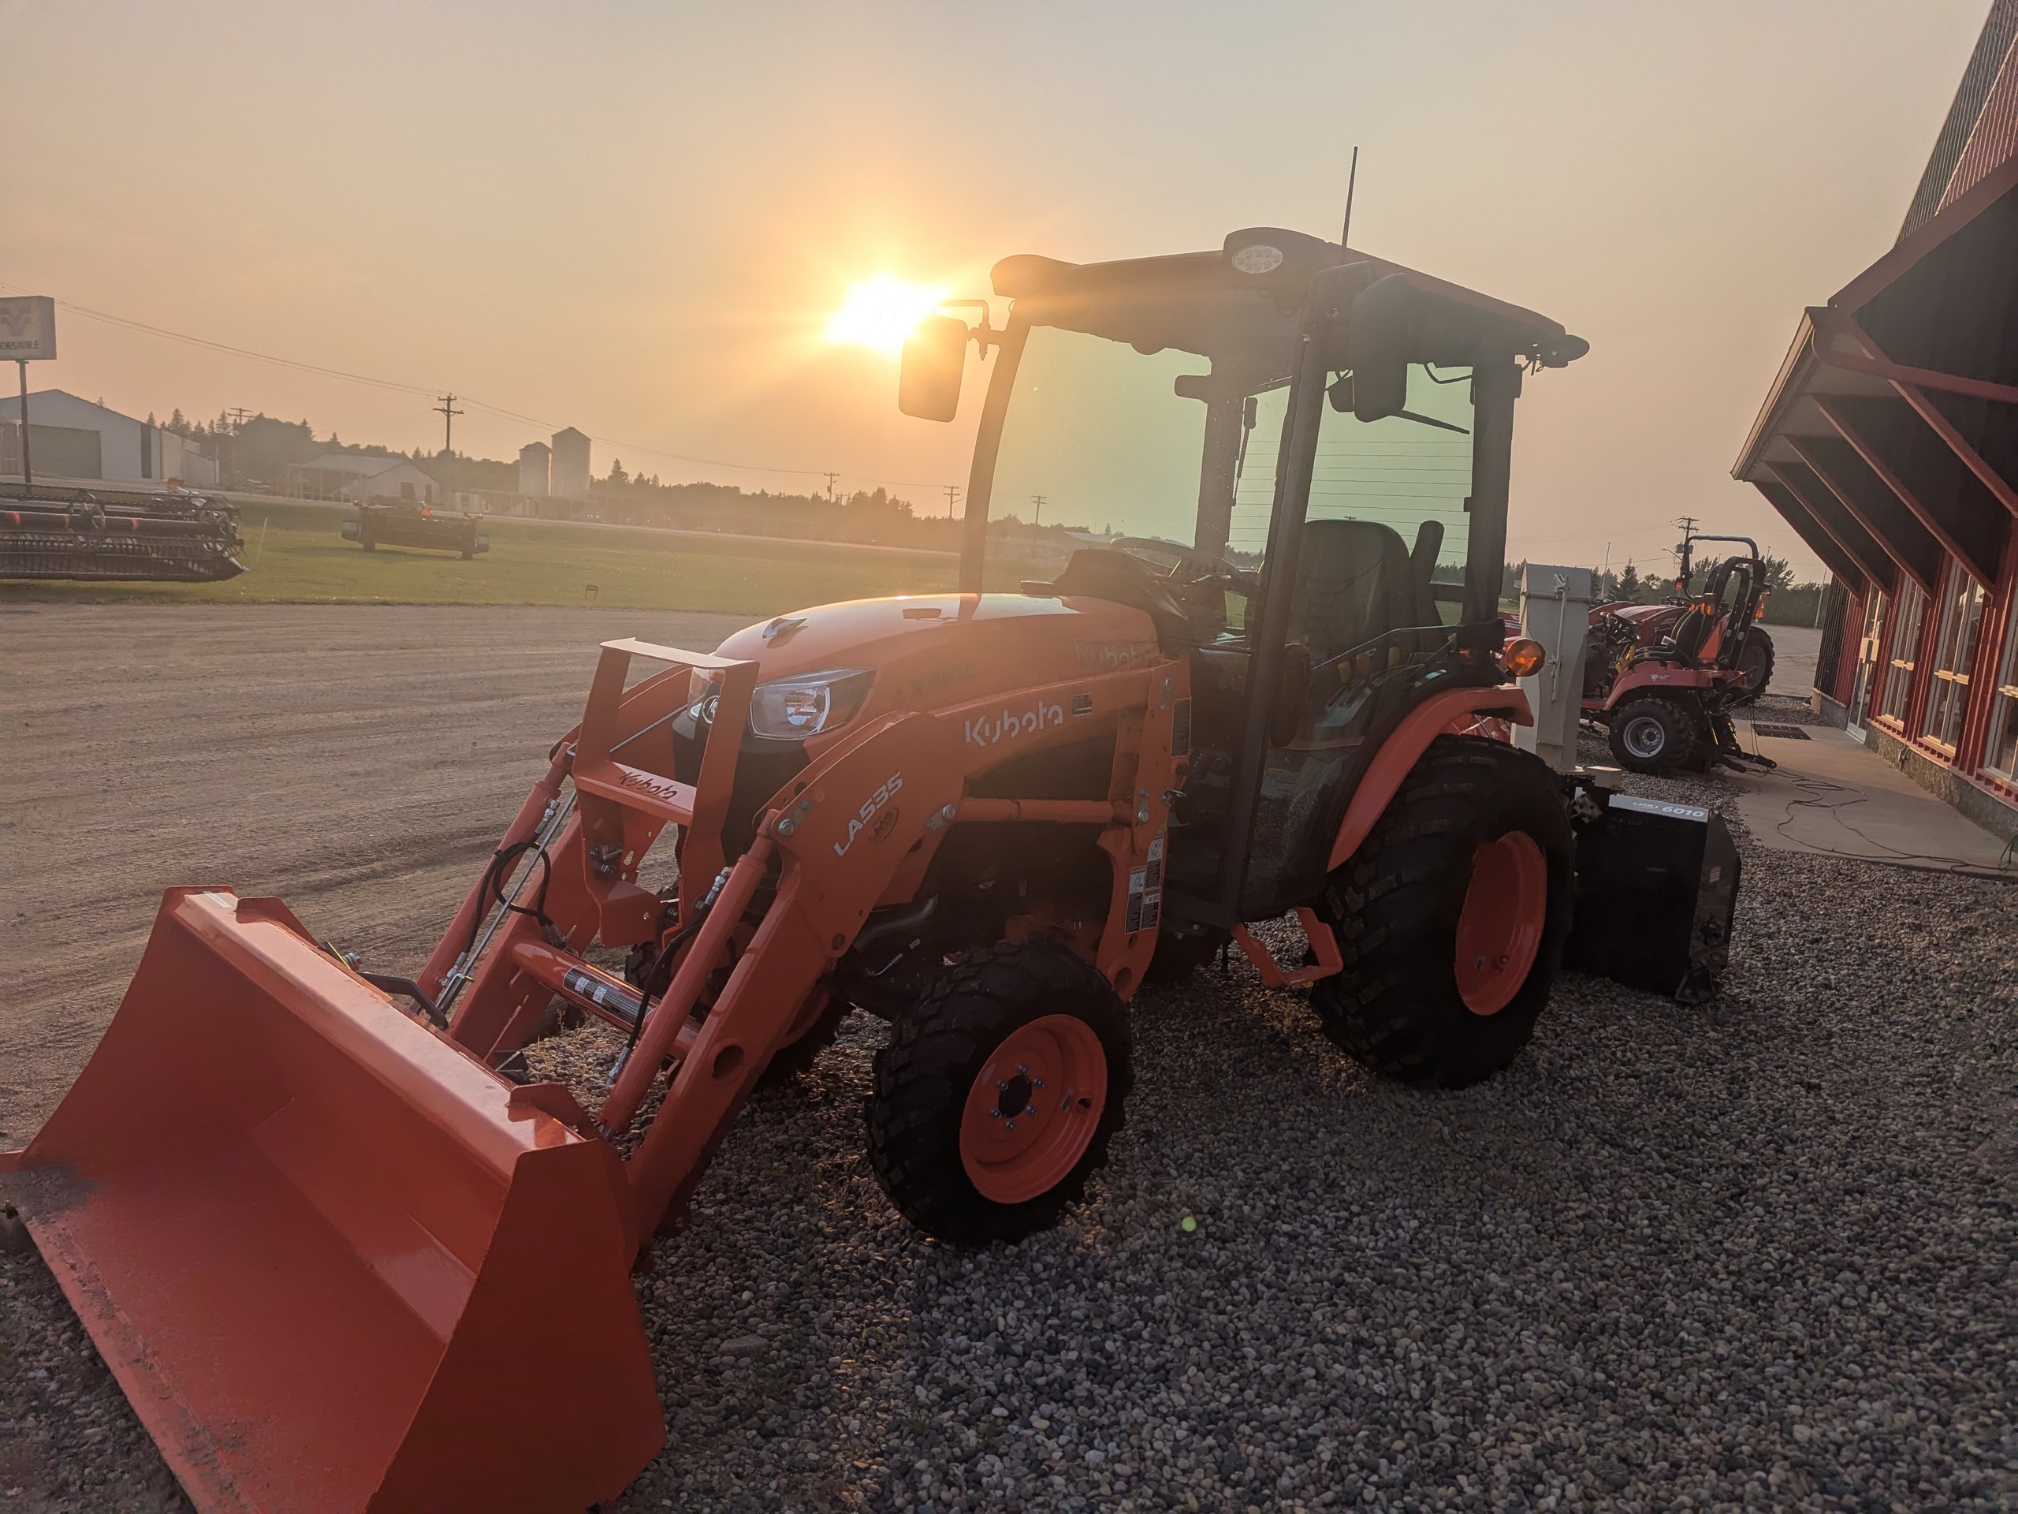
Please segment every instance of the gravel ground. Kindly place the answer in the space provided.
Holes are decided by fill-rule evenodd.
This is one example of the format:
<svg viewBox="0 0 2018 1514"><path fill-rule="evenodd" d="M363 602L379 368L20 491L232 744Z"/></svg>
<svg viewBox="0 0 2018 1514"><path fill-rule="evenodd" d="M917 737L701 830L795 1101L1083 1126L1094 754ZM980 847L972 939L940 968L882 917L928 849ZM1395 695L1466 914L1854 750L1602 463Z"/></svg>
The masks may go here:
<svg viewBox="0 0 2018 1514"><path fill-rule="evenodd" d="M1587 979L1565 978L1531 1048L1506 1075L1465 1093L1423 1094L1373 1082L1320 1038L1299 996L1267 993L1245 964L1137 998L1138 1082L1129 1122L1087 1204L1062 1228L1012 1248L963 1254L924 1242L894 1217L862 1159L860 1102L883 1027L859 1015L801 1084L756 1099L722 1150L685 1234L661 1245L640 1287L670 1422L669 1448L612 1510L1421 1509L2018 1508L2018 1278L2018 887L1746 848L1737 948L1722 997L1696 1010ZM0 1440L0 1510L175 1509L180 1502L37 1259L0 1256ZM1729 787L1713 778L1632 786L1718 804Z"/></svg>

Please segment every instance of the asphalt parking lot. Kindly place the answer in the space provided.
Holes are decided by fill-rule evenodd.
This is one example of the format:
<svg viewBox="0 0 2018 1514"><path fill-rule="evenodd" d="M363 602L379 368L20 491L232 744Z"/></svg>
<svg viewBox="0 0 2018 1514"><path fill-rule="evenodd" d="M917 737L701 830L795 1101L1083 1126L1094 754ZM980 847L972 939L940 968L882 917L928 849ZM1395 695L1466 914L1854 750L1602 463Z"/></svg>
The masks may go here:
<svg viewBox="0 0 2018 1514"><path fill-rule="evenodd" d="M1725 993L1699 1009L1567 976L1531 1047L1506 1075L1464 1093L1422 1094L1375 1082L1324 1041L1298 995L1268 992L1244 963L1136 998L1137 1090L1111 1164L1067 1225L1015 1247L968 1254L926 1243L893 1214L863 1160L860 1103L883 1026L857 1015L807 1079L755 1099L721 1150L687 1229L638 1282L669 1422L668 1450L611 1509L1954 1509L2018 1507L2018 1137L2018 886L1756 848L1741 838L1747 873ZM713 645L732 619L515 610L31 606L0 609L0 748L12 790L0 824L0 1146L20 1145L46 1115L116 1007L164 885L208 881L286 896L312 927L388 965L417 962L581 703L597 640L623 634ZM0 1510L178 1509L181 1498L38 1257L0 1257ZM1640 784L1649 792L1727 807L1736 787L1718 778Z"/></svg>

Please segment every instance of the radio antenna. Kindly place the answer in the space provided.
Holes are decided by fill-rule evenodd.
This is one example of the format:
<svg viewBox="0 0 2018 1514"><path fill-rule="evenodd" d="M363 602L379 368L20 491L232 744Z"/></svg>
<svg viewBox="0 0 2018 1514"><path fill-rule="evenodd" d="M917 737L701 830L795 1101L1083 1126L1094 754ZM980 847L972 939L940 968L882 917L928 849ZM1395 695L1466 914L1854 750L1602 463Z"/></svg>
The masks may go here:
<svg viewBox="0 0 2018 1514"><path fill-rule="evenodd" d="M1343 227L1341 235L1341 248L1348 248L1354 196L1356 185L1356 171L1359 148L1356 144L1352 150L1351 166L1349 175L1348 192Z"/></svg>

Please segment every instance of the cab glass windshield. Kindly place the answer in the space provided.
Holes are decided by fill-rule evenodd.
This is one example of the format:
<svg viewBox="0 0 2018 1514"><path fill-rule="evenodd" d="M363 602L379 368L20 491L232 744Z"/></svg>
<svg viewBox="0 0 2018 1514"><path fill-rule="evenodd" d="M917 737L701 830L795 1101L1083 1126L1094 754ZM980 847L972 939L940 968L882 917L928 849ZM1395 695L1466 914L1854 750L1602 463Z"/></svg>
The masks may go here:
<svg viewBox="0 0 2018 1514"><path fill-rule="evenodd" d="M1041 324L1030 328L1016 368L991 487L984 586L1014 593L1024 582L1054 579L1076 550L1152 540L1195 549L1245 571L1259 569L1265 553L1288 407L1288 382L1272 376L1252 385L1214 376L1211 358L1172 348L1145 354L1128 343ZM1469 374L1416 367L1410 373L1407 414L1368 424L1327 402L1323 410L1308 519L1369 521L1394 533L1399 550L1440 584L1464 581L1472 451Z"/></svg>
<svg viewBox="0 0 2018 1514"><path fill-rule="evenodd" d="M1123 537L1158 538L1189 547L1195 540L1200 465L1205 431L1205 405L1175 392L1179 378L1207 374L1208 358L1172 349L1145 356L1123 342L1041 325L1031 329L1017 369L991 492L986 589L1014 592L1024 580L1054 578L1075 550Z"/></svg>

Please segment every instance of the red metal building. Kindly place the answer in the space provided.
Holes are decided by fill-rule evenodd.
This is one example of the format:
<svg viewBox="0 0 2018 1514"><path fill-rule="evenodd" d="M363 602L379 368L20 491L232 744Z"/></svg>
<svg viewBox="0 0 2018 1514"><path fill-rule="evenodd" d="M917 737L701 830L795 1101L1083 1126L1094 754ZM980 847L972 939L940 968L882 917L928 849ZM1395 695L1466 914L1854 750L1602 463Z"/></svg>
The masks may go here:
<svg viewBox="0 0 2018 1514"><path fill-rule="evenodd" d="M1995 0L1895 246L1823 306L1808 309L1733 473L1754 484L1833 573L1815 687L1819 704L1919 781L2000 835L2018 829L2018 399L2018 0Z"/></svg>

